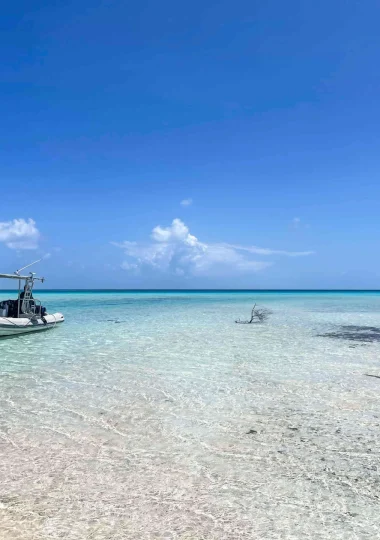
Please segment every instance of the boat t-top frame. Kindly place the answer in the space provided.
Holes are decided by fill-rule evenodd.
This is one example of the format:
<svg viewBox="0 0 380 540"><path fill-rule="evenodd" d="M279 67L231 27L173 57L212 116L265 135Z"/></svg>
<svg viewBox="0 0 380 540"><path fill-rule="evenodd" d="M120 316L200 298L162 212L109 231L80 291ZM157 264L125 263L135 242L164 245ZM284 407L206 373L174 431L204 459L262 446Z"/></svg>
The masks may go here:
<svg viewBox="0 0 380 540"><path fill-rule="evenodd" d="M32 293L35 281L40 281L43 283L45 278L41 277L36 277L35 273L30 272L29 275L25 276L20 275L20 272L42 260L40 259L29 264L23 267L18 270L13 274L0 274L0 278L13 279L18 280L18 319L21 313L27 317L32 318L36 316L36 304L37 300L32 298ZM21 282L25 280L24 291L24 295L21 300Z"/></svg>

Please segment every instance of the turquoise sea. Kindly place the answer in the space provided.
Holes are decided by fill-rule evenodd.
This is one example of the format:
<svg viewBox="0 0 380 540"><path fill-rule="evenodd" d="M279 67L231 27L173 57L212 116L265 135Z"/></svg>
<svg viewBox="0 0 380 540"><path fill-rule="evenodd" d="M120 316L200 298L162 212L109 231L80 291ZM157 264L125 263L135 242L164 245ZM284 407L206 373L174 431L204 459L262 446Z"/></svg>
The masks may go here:
<svg viewBox="0 0 380 540"><path fill-rule="evenodd" d="M9 540L66 540L173 539L190 540L249 539L380 539L380 473L380 362L380 292L371 292L139 291L52 291L35 294L52 313L59 311L65 315L65 324L53 330L0 341L0 537ZM237 325L235 319L248 319L254 302L273 311L264 324ZM14 296L3 290L2 299Z"/></svg>

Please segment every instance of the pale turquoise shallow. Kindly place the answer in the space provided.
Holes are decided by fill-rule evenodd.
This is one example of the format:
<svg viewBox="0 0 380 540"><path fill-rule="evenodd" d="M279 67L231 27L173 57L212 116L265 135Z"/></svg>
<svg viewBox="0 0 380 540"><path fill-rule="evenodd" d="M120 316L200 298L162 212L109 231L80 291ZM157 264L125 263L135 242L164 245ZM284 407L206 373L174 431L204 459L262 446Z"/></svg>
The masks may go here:
<svg viewBox="0 0 380 540"><path fill-rule="evenodd" d="M179 538L183 539L262 538L335 538L376 537L379 522L371 468L377 466L367 449L379 443L380 381L363 374L380 374L380 343L363 343L319 337L344 325L380 327L380 294L373 292L327 293L297 292L112 292L52 292L36 294L51 312L62 311L67 321L58 329L0 342L0 486L0 530L10 538L37 539ZM235 318L248 318L254 302L274 312L264 325L235 325Z"/></svg>

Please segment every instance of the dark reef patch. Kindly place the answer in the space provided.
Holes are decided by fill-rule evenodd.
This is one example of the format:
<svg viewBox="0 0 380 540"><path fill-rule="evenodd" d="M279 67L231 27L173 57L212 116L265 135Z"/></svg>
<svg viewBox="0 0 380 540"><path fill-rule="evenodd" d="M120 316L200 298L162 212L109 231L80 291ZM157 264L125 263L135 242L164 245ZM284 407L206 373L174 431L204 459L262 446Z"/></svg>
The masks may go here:
<svg viewBox="0 0 380 540"><path fill-rule="evenodd" d="M322 334L318 334L318 337L326 337L336 339L340 339L353 341L357 341L367 343L380 342L380 328L376 327L367 326L345 325L340 327L336 330Z"/></svg>

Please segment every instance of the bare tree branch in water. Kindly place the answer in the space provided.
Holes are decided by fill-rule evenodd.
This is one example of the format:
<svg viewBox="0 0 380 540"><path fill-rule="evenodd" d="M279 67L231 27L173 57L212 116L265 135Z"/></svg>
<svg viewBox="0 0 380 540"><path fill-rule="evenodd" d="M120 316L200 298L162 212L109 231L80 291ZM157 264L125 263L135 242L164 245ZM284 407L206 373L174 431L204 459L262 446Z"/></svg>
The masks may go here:
<svg viewBox="0 0 380 540"><path fill-rule="evenodd" d="M235 323L240 324L244 324L261 323L267 320L269 316L272 312L269 310L265 308L256 308L256 302L253 307L251 312L251 316L250 320L243 320L243 321L239 319L235 321Z"/></svg>

